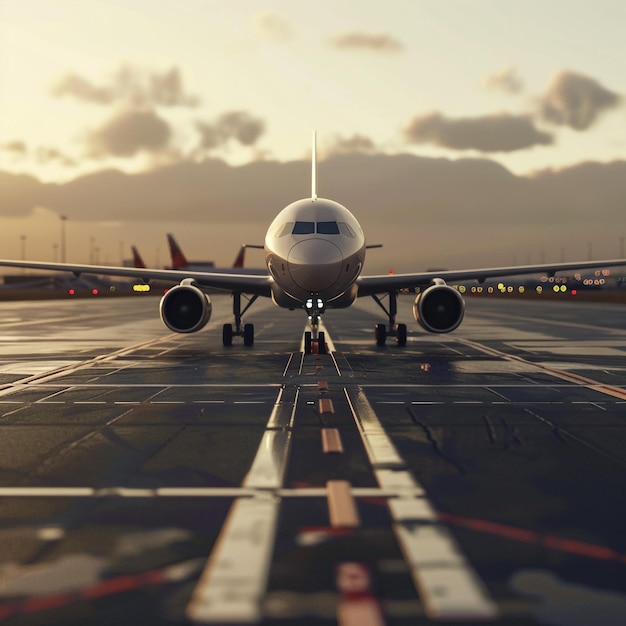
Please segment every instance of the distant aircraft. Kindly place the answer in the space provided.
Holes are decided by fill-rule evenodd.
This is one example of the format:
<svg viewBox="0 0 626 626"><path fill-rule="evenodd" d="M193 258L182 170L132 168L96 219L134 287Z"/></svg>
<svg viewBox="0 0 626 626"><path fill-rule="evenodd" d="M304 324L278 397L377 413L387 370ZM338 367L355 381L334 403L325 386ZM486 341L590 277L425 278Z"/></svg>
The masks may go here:
<svg viewBox="0 0 626 626"><path fill-rule="evenodd" d="M164 295L160 303L160 316L165 325L174 332L193 333L203 328L211 317L212 305L206 291L216 289L232 293L234 324L223 325L223 345L232 345L233 336L242 336L246 347L254 343L254 326L242 323L243 316L259 296L270 297L277 306L290 309L303 309L308 316L311 330L305 333L305 352L310 352L315 341L319 352L325 352L325 334L317 329L319 320L326 308L348 308L360 297L371 296L385 313L388 322L375 325L376 344L382 346L390 334L401 347L407 343L407 325L397 322L397 296L401 289L420 289L412 308L414 318L427 332L445 333L455 330L463 320L465 307L461 294L445 282L475 280L482 282L489 278L537 273L553 275L558 271L626 265L626 259L457 270L428 271L419 273L363 276L361 272L368 247L360 224L348 209L335 201L317 197L316 154L314 139L312 154L312 196L294 202L279 212L267 230L264 248L267 269L261 274L229 270L198 271L189 269L167 270L8 260L0 260L0 266L6 266L102 275L122 276L180 282ZM242 311L242 295L249 299ZM387 295L386 307L380 296Z"/></svg>
<svg viewBox="0 0 626 626"><path fill-rule="evenodd" d="M133 255L133 266L136 268L146 268L146 265L141 256L136 246L132 245L134 246L131 246L131 250Z"/></svg>
<svg viewBox="0 0 626 626"><path fill-rule="evenodd" d="M200 271L214 269L215 267L213 261L189 261L177 241L171 233L167 233L167 237L170 253L172 269L177 269L196 270ZM242 244L240 249L233 263L232 268L244 268L245 256L246 248L263 248L263 246L250 245Z"/></svg>

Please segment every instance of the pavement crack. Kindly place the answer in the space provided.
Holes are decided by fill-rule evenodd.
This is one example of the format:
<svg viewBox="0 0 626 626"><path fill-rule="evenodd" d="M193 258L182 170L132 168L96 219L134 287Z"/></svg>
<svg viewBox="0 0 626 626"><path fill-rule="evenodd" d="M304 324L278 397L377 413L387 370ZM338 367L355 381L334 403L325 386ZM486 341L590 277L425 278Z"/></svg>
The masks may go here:
<svg viewBox="0 0 626 626"><path fill-rule="evenodd" d="M417 417L411 407L406 407L411 419L417 426L421 428L434 451L440 458L453 467L461 474L467 474L468 470L460 463L448 455L442 450L439 442L434 435L431 428L423 421Z"/></svg>

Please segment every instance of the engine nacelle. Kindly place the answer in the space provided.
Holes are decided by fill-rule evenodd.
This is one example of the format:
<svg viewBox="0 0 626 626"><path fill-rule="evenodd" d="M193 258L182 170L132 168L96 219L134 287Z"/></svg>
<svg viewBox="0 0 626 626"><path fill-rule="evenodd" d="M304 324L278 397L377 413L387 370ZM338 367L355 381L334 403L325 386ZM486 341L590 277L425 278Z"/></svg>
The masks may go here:
<svg viewBox="0 0 626 626"><path fill-rule="evenodd" d="M413 308L413 313L416 321L426 330L433 333L445 333L455 330L463 320L465 308L464 300L458 291L442 282L431 286L416 296Z"/></svg>
<svg viewBox="0 0 626 626"><path fill-rule="evenodd" d="M161 300L160 305L160 313L162 321L170 330L180 333L192 333L200 330L207 324L211 317L212 307L209 297L193 284L188 284L182 283L168 290Z"/></svg>

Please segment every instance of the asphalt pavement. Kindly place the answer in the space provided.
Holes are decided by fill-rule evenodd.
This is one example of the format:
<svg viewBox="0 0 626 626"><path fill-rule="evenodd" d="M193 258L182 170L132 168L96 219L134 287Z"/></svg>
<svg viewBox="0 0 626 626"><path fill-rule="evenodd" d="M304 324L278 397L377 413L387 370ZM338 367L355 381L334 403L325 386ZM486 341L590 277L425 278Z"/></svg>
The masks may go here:
<svg viewBox="0 0 626 626"><path fill-rule="evenodd" d="M229 296L213 296L213 317L204 331L190 335L171 335L158 319L158 298L148 297L0 303L0 621L9 624L391 624L471 623L584 625L626 624L626 309L620 304L468 298L464 324L451 335L428 335L412 320L410 296L400 297L400 318L410 326L407 347L374 345L374 324L384 320L370 299L348 310L328 311L323 318L328 354L303 354L304 312L280 310L267 301L256 301L245 320L255 324L255 346L222 346L221 325L231 320Z"/></svg>

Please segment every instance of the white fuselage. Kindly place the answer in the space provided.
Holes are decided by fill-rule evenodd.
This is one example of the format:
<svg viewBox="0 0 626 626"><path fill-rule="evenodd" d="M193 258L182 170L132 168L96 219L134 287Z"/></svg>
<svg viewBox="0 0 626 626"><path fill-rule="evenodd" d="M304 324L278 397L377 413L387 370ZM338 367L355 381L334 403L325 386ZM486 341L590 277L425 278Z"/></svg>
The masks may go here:
<svg viewBox="0 0 626 626"><path fill-rule="evenodd" d="M366 249L363 231L355 217L341 204L327 199L311 198L294 202L281 211L271 224L267 232L265 242L265 253L268 270L280 291L299 303L303 303L313 295L320 296L328 306L349 306L356 295L355 282L363 267ZM278 296L274 299L283 306L294 306L287 303L283 304Z"/></svg>

